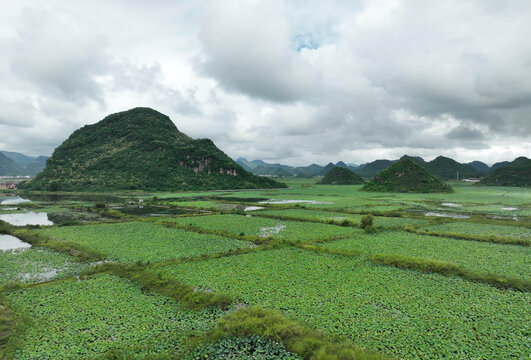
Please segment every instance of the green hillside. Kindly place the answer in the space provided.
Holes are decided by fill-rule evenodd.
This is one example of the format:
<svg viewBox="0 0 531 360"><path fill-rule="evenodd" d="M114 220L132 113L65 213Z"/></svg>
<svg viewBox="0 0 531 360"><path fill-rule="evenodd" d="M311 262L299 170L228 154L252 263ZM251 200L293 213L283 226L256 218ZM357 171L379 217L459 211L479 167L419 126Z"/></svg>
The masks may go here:
<svg viewBox="0 0 531 360"><path fill-rule="evenodd" d="M31 162L26 166L25 166L23 170L23 174L26 175L35 176L45 168L48 157L44 156L41 156L37 157Z"/></svg>
<svg viewBox="0 0 531 360"><path fill-rule="evenodd" d="M2 153L14 161L20 168L24 168L31 163L34 159L34 157L28 156L24 154L16 152L6 151L0 151L0 153Z"/></svg>
<svg viewBox="0 0 531 360"><path fill-rule="evenodd" d="M18 165L10 158L1 152L0 153L0 176L13 175L20 175L21 171L22 171Z"/></svg>
<svg viewBox="0 0 531 360"><path fill-rule="evenodd" d="M346 168L340 167L334 167L317 183L320 184L345 185L359 184L363 184L364 180L358 175Z"/></svg>
<svg viewBox="0 0 531 360"><path fill-rule="evenodd" d="M384 170L361 189L368 191L387 192L412 192L419 193L442 192L451 192L452 188L448 185L442 182L429 173L422 167L410 158L406 156L388 168Z"/></svg>
<svg viewBox="0 0 531 360"><path fill-rule="evenodd" d="M359 175L366 178L372 178L380 172L388 168L393 165L396 161L381 159L383 160L376 160L372 162L365 164L360 165L359 167L354 169L354 172Z"/></svg>
<svg viewBox="0 0 531 360"><path fill-rule="evenodd" d="M473 161L466 164L471 166L480 172L484 173L485 174L489 173L491 170L491 169L488 165L483 162L479 161Z"/></svg>
<svg viewBox="0 0 531 360"><path fill-rule="evenodd" d="M439 156L431 161L425 164L424 167L433 175L442 180L448 180L457 179L457 174L459 177L459 179L468 178L475 178L479 177L483 174L472 166L467 164L462 164L450 158Z"/></svg>
<svg viewBox="0 0 531 360"><path fill-rule="evenodd" d="M525 157L519 157L507 165L496 169L481 180L480 184L483 185L506 186L514 186L527 187L531 186L531 160Z"/></svg>
<svg viewBox="0 0 531 360"><path fill-rule="evenodd" d="M218 148L208 139L193 139L180 132L170 118L150 108L137 108L110 115L96 124L84 126L73 133L63 144L56 148L45 169L29 182L22 185L25 189L74 191L132 189L159 190L185 190L286 187L285 185L270 179L256 176L246 171Z"/></svg>

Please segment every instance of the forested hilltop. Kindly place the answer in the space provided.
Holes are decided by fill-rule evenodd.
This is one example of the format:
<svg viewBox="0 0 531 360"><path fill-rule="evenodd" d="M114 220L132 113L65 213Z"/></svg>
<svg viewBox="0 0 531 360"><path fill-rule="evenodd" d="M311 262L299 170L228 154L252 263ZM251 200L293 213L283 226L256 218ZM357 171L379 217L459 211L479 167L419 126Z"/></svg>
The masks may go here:
<svg viewBox="0 0 531 360"><path fill-rule="evenodd" d="M328 171L324 177L317 183L321 184L344 185L360 184L364 184L365 182L361 177L353 172L347 168L339 167L334 167L329 171Z"/></svg>
<svg viewBox="0 0 531 360"><path fill-rule="evenodd" d="M444 183L432 175L420 165L412 158L404 155L401 159L390 167L380 172L376 177L363 187L363 190L381 192L412 192L421 193L444 192L452 192L453 190L450 186Z"/></svg>
<svg viewBox="0 0 531 360"><path fill-rule="evenodd" d="M504 167L498 168L480 181L481 185L510 186L531 187L531 160L525 157L519 157Z"/></svg>
<svg viewBox="0 0 531 360"><path fill-rule="evenodd" d="M271 179L254 175L246 171L218 148L208 139L193 139L178 130L169 117L149 108L135 108L130 110L110 115L96 124L84 126L73 133L63 144L56 148L45 169L29 182L22 184L22 188L33 190L90 191L138 189L151 190L187 190L286 187L286 185Z"/></svg>

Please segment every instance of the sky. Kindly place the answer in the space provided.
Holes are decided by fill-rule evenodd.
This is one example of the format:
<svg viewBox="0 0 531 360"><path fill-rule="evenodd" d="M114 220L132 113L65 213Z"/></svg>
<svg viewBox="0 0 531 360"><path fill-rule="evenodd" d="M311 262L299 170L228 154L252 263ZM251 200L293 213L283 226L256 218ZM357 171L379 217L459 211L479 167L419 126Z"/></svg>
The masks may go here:
<svg viewBox="0 0 531 360"><path fill-rule="evenodd" d="M428 161L441 154L463 162L479 160L489 164L531 154L531 2L527 0L408 0L337 1L255 0L199 1L157 0L101 0L81 1L59 0L0 0L0 149L35 155L50 155L76 128L99 121L109 114L140 106L151 107L171 117L179 130L195 138L209 138L229 156L299 165L343 161L357 164L383 158L394 159L406 154L421 156Z"/></svg>

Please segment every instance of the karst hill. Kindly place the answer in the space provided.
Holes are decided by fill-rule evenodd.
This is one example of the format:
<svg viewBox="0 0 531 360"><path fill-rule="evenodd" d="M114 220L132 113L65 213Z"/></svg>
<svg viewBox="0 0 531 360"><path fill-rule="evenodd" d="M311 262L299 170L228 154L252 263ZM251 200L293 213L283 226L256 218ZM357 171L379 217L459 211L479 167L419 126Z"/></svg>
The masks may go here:
<svg viewBox="0 0 531 360"><path fill-rule="evenodd" d="M286 187L285 185L272 179L256 176L245 170L217 147L208 139L193 139L178 130L169 117L150 108L135 108L130 110L113 114L94 124L85 126L76 131L54 151L45 168L36 178L22 185L24 189L62 191L95 191L138 189L159 191Z"/></svg>

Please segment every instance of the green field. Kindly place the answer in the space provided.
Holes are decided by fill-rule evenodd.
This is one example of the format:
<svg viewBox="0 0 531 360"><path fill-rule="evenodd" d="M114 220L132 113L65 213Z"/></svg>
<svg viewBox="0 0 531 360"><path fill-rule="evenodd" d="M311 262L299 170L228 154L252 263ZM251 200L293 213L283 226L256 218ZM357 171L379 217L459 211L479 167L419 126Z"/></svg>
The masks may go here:
<svg viewBox="0 0 531 360"><path fill-rule="evenodd" d="M531 247L481 242L466 241L454 239L413 234L395 231L367 234L353 238L340 240L321 245L326 248L333 249L360 251L368 255L375 254L388 254L410 256L450 262L454 263L466 269L483 272L531 280Z"/></svg>
<svg viewBox="0 0 531 360"><path fill-rule="evenodd" d="M192 257L201 255L228 251L234 249L248 247L248 243L233 239L229 239L219 236L200 234L177 229L172 229L146 222L129 222L125 223L88 225L80 226L56 227L42 230L39 232L48 237L86 246L104 255L109 260L124 262L155 262L185 257Z"/></svg>
<svg viewBox="0 0 531 360"><path fill-rule="evenodd" d="M193 311L182 309L178 304L163 296L155 294L143 294L137 285L116 277L105 275L80 282L74 280L9 292L6 297L9 302L13 303L16 310L27 314L29 323L24 333L18 340L20 345L15 352L16 359L96 359L109 350L121 350L128 353L129 358L151 358L160 353L178 353L190 331L206 330L214 325L217 317L221 316L222 312L213 310Z"/></svg>
<svg viewBox="0 0 531 360"><path fill-rule="evenodd" d="M8 233L32 244L29 249L0 251L0 359L262 359L315 359L326 360L371 359L525 359L531 352L531 216L531 190L522 188L473 186L454 183L455 193L420 194L368 193L356 186L315 185L313 180L289 181L290 189L165 193L123 193L110 197L70 194L44 196L13 210L0 210L0 214L25 211L66 212L87 223L65 220L63 225L14 227L0 222L0 233ZM147 209L195 208L194 214L171 215L120 213L119 208L139 203L140 198ZM374 225L362 228L362 218L372 213ZM430 213L468 217L459 219L424 215ZM248 206L260 206L261 210L243 211Z"/></svg>
<svg viewBox="0 0 531 360"><path fill-rule="evenodd" d="M473 235L494 235L502 237L516 237L531 240L531 229L522 227L497 225L480 223L460 222L451 223L421 227L419 228L428 232L447 233L457 233Z"/></svg>
<svg viewBox="0 0 531 360"><path fill-rule="evenodd" d="M168 220L176 223L182 226L193 225L208 230L220 230L227 233L236 235L240 234L267 238L268 237L283 239L289 241L305 241L329 239L350 236L359 230L350 228L317 223L312 223L296 221L270 219L257 217L251 215L247 216L235 215L214 215L210 216L187 217L172 219L161 219L161 221Z"/></svg>
<svg viewBox="0 0 531 360"><path fill-rule="evenodd" d="M301 220L312 220L325 222L332 221L338 222L340 223L345 220L348 220L359 226L363 215L359 214L353 214L346 212L327 211L300 209L287 209L285 210L261 210L252 213L258 216L263 215L281 218ZM374 221L374 227L391 228L401 227L409 225L418 225L427 224L430 220L423 219L411 218L393 217L375 216Z"/></svg>
<svg viewBox="0 0 531 360"><path fill-rule="evenodd" d="M510 291L500 291L489 286L468 283L457 278L449 278L438 275L423 274L367 264L359 258L347 259L342 257L310 253L305 251L285 249L211 260L199 263L167 266L159 271L191 284L197 284L217 291L226 292L246 302L282 311L289 316L329 333L340 335L351 341L388 354L410 359L419 357L436 358L448 358L456 354L463 358L506 358L525 354L528 348L528 336L530 328L528 309L529 295Z"/></svg>

